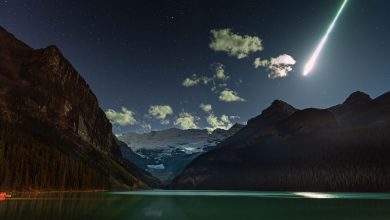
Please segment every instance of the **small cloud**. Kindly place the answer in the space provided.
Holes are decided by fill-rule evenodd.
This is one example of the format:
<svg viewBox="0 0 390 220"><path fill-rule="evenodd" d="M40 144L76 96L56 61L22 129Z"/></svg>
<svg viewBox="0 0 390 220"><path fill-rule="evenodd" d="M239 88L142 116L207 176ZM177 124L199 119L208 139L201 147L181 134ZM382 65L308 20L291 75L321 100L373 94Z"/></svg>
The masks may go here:
<svg viewBox="0 0 390 220"><path fill-rule="evenodd" d="M222 88L226 87L229 85L226 83L222 83L217 85L219 86L217 87Z"/></svg>
<svg viewBox="0 0 390 220"><path fill-rule="evenodd" d="M200 107L204 112L209 113L212 111L212 105L210 104L205 104L201 103L200 106Z"/></svg>
<svg viewBox="0 0 390 220"><path fill-rule="evenodd" d="M195 74L194 74L190 77L192 78L186 78L182 83L183 86L186 87L190 87L195 86L202 82L205 86L206 85L214 79L204 76L199 76L199 77Z"/></svg>
<svg viewBox="0 0 390 220"><path fill-rule="evenodd" d="M231 102L242 102L246 100L238 96L238 93L234 91L229 89L225 89L220 93L219 98L220 101Z"/></svg>
<svg viewBox="0 0 390 220"><path fill-rule="evenodd" d="M202 84L206 85L211 82L213 81L213 79L205 76L201 77L200 80L204 83Z"/></svg>
<svg viewBox="0 0 390 220"><path fill-rule="evenodd" d="M217 51L225 52L231 56L241 59L246 57L250 54L259 51L263 51L262 41L259 37L255 36L242 35L231 33L231 29L225 28L227 29L214 29L210 31L212 38L212 42L208 45L212 50Z"/></svg>
<svg viewBox="0 0 390 220"><path fill-rule="evenodd" d="M225 68L223 64L219 63L215 64L215 72L216 70L215 78L221 80L225 81L230 79L230 76L227 76L225 73Z"/></svg>
<svg viewBox="0 0 390 220"><path fill-rule="evenodd" d="M142 122L140 125L143 132L150 132L151 130L151 124L150 123Z"/></svg>
<svg viewBox="0 0 390 220"><path fill-rule="evenodd" d="M167 125L171 122L167 119L163 120L161 120L161 124L163 125Z"/></svg>
<svg viewBox="0 0 390 220"><path fill-rule="evenodd" d="M206 128L208 129L206 130L210 131L210 132L215 130L216 129L222 129L226 130L230 129L233 125L233 123L229 120L232 118L224 114L220 117L219 118L213 114L210 114L206 119L208 124L211 126Z"/></svg>
<svg viewBox="0 0 390 220"><path fill-rule="evenodd" d="M183 86L187 87L191 87L196 86L200 84L209 85L211 89L212 92L216 91L218 85L219 88L227 87L228 84L226 82L220 83L215 82L218 81L226 81L230 80L230 76L227 75L225 71L225 67L223 64L219 63L215 63L211 65L211 66L215 72L212 77L203 76L199 76L195 74L193 74L190 78L186 78L182 83Z"/></svg>
<svg viewBox="0 0 390 220"><path fill-rule="evenodd" d="M134 116L134 112L131 111L124 107L122 107L121 110L121 112L113 110L114 109L108 109L105 113L108 119L114 124L121 125L119 126L133 125L137 123L137 121Z"/></svg>
<svg viewBox="0 0 390 220"><path fill-rule="evenodd" d="M181 112L183 113L180 113L178 118L175 119L174 125L178 126L183 129L187 130L188 129L197 129L198 127L196 123L199 119L198 117L186 112Z"/></svg>
<svg viewBox="0 0 390 220"><path fill-rule="evenodd" d="M167 119L166 118L167 116L173 114L173 110L172 110L171 106L167 105L151 105L148 111L149 115L156 119L159 119L162 125L166 125L170 123L171 122Z"/></svg>
<svg viewBox="0 0 390 220"><path fill-rule="evenodd" d="M195 73L194 75L193 73L192 78L186 78L182 83L183 86L187 87L191 87L197 85L200 81L199 77L198 79Z"/></svg>
<svg viewBox="0 0 390 220"><path fill-rule="evenodd" d="M264 67L269 71L268 77L272 79L289 76L288 75L288 73L292 71L292 67L296 62L293 57L290 56L290 55L284 54L275 58L271 58L271 60L261 60L260 58L256 58L254 62L254 64L255 68Z"/></svg>
<svg viewBox="0 0 390 220"><path fill-rule="evenodd" d="M262 60L261 58L256 58L254 62L254 63L255 68L264 67L268 67L266 66L270 65L270 61L266 60Z"/></svg>
<svg viewBox="0 0 390 220"><path fill-rule="evenodd" d="M241 117L239 116L229 116L230 119L239 119Z"/></svg>

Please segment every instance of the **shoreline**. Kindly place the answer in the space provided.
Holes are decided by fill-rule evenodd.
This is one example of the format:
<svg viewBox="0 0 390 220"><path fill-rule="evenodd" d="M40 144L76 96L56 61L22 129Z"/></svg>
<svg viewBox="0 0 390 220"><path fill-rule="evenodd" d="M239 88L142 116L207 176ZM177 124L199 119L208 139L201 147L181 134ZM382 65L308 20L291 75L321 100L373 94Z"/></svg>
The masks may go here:
<svg viewBox="0 0 390 220"><path fill-rule="evenodd" d="M75 193L92 192L107 192L111 190L46 190L48 191L43 190L39 190L23 191L5 190L1 190L0 188L0 192L5 192L8 194L12 194L10 195L17 194L31 194L48 193Z"/></svg>

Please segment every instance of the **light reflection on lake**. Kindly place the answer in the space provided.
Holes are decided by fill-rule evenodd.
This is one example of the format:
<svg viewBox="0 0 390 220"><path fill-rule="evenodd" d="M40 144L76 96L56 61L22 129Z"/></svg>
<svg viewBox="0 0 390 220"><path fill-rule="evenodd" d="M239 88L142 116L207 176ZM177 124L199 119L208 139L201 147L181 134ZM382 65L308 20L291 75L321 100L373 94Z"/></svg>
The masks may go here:
<svg viewBox="0 0 390 220"><path fill-rule="evenodd" d="M233 219L242 219L246 220L257 219L284 219L352 219L356 220L363 219L390 219L390 194L380 193L343 193L277 192L198 191L138 191L134 192L88 193L65 193L61 194L49 193L17 195L12 198L0 202L0 219L98 219L163 219L172 220L181 219L185 220L222 219L226 220Z"/></svg>

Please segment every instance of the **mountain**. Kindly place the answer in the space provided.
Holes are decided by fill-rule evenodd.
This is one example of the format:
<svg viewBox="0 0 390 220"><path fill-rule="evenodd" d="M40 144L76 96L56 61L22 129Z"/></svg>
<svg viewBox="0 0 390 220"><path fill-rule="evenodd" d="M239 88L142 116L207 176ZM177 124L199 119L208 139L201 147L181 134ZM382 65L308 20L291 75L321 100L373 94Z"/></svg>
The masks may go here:
<svg viewBox="0 0 390 220"><path fill-rule="evenodd" d="M240 130L238 135L234 135L224 141L220 144L221 146L228 145L237 144L237 145L245 143L252 138L255 138L259 136L263 136L273 131L270 126L283 120L287 118L291 115L297 111L294 107L280 100L275 100L269 107L262 111L262 113L258 116L247 121L247 125Z"/></svg>
<svg viewBox="0 0 390 220"><path fill-rule="evenodd" d="M193 160L184 170L181 174L174 179L170 187L176 189L228 189L251 190L316 191L390 191L390 185L390 122L390 93L386 93L374 99L361 92L357 92L350 95L342 104L326 109L311 109L297 110L286 103L277 100L259 116L248 121L248 125L222 143L217 148L206 153Z"/></svg>
<svg viewBox="0 0 390 220"><path fill-rule="evenodd" d="M57 47L53 46L36 50L31 48L0 27L0 189L7 190L79 190L148 188L147 181L153 179L150 175L122 158L121 151L112 133L112 126L99 106L97 99L86 82L65 58Z"/></svg>
<svg viewBox="0 0 390 220"><path fill-rule="evenodd" d="M389 113L389 108L390 96L390 92L384 94L376 99L372 100L368 94L358 91L351 94L342 104L329 108L330 111L334 113L340 123L346 126L352 126L356 125L367 124L375 122L379 122L384 119L386 119Z"/></svg>
<svg viewBox="0 0 390 220"><path fill-rule="evenodd" d="M160 179L165 183L169 183L173 178L181 172L188 163L201 154L214 148L218 143L234 134L244 126L242 125L236 124L229 129L229 130L217 129L210 133L206 130L195 129L183 130L175 128L159 131L153 131L149 133L138 134L136 133L129 133L121 135L117 138L124 143L121 146L122 153L126 159L149 172Z"/></svg>

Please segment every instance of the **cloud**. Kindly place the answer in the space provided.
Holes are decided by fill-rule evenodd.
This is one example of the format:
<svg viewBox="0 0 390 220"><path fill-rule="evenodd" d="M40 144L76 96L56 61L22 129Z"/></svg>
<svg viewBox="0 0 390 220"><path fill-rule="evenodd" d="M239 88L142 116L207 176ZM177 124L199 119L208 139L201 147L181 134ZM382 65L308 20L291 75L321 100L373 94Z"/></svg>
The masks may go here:
<svg viewBox="0 0 390 220"><path fill-rule="evenodd" d="M262 67L266 67L271 64L270 63L268 60L261 60L261 58L256 58L254 62L255 69L256 68Z"/></svg>
<svg viewBox="0 0 390 220"><path fill-rule="evenodd" d="M229 89L225 89L220 93L219 98L220 101L231 102L242 102L246 100L238 96L237 92L234 91Z"/></svg>
<svg viewBox="0 0 390 220"><path fill-rule="evenodd" d="M223 84L218 84L218 87L221 88L227 87L229 85L226 83L221 83Z"/></svg>
<svg viewBox="0 0 390 220"><path fill-rule="evenodd" d="M131 111L124 107L122 107L121 110L121 112L118 111L118 112L112 109L108 109L105 113L108 119L114 124L121 125L119 126L133 125L137 123L137 121L134 116L134 112Z"/></svg>
<svg viewBox="0 0 390 220"><path fill-rule="evenodd" d="M263 50L262 41L259 37L255 36L242 35L231 33L231 29L214 29L210 31L212 36L212 40L209 46L212 50L225 52L231 56L241 59L247 57L251 53Z"/></svg>
<svg viewBox="0 0 390 220"><path fill-rule="evenodd" d="M239 116L229 116L230 119L239 119L241 117Z"/></svg>
<svg viewBox="0 0 390 220"><path fill-rule="evenodd" d="M165 120L161 120L160 123L163 125L168 125L170 122L170 120L166 119Z"/></svg>
<svg viewBox="0 0 390 220"><path fill-rule="evenodd" d="M191 87L199 85L199 84L210 85L211 91L216 91L217 87L221 88L226 87L228 86L227 82L219 83L216 81L226 81L230 80L230 76L227 75L225 71L225 67L223 64L219 63L215 63L210 66L214 69L215 72L212 77L203 76L199 76L195 74L193 74L190 78L186 78L182 83L183 86L187 87Z"/></svg>
<svg viewBox="0 0 390 220"><path fill-rule="evenodd" d="M200 106L200 107L204 112L209 113L212 111L212 105L210 104L205 104L201 103Z"/></svg>
<svg viewBox="0 0 390 220"><path fill-rule="evenodd" d="M160 119L161 120L166 119L167 116L173 114L173 110L172 110L171 106L167 105L151 105L148 111L149 115L150 115L156 119Z"/></svg>
<svg viewBox="0 0 390 220"><path fill-rule="evenodd" d="M205 76L203 76L199 79L204 83L202 84L207 85L208 83L213 81L213 79Z"/></svg>
<svg viewBox="0 0 390 220"><path fill-rule="evenodd" d="M215 66L215 72L216 70L215 78L220 80L224 80L225 81L230 79L230 76L227 76L225 73L225 69L224 65L220 63L216 63Z"/></svg>
<svg viewBox="0 0 390 220"><path fill-rule="evenodd" d="M178 126L183 129L187 130L188 129L197 129L198 127L196 123L199 119L198 117L186 112L181 112L183 113L180 113L179 117L175 119L174 125Z"/></svg>
<svg viewBox="0 0 390 220"><path fill-rule="evenodd" d="M149 115L156 119L159 119L161 124L163 125L167 125L171 122L167 119L167 116L173 114L173 110L172 110L171 106L167 105L153 105L149 107L148 113Z"/></svg>
<svg viewBox="0 0 390 220"><path fill-rule="evenodd" d="M143 122L139 125L141 126L141 130L144 132L150 132L152 128L151 129L151 124L149 123Z"/></svg>
<svg viewBox="0 0 390 220"><path fill-rule="evenodd" d="M199 77L198 79L195 73L194 75L193 73L192 78L186 78L182 83L183 86L187 87L191 87L197 85L200 81Z"/></svg>
<svg viewBox="0 0 390 220"><path fill-rule="evenodd" d="M207 127L207 130L212 131L213 131L216 129L222 129L226 130L230 129L233 125L233 124L230 120L230 119L234 119L234 116L228 116L224 114L219 118L213 114L211 114L206 118L207 122L211 127Z"/></svg>
<svg viewBox="0 0 390 220"><path fill-rule="evenodd" d="M278 78L280 77L284 77L288 76L288 73L292 71L292 67L296 62L293 57L290 56L290 55L284 54L274 58L269 59L271 60L261 60L260 58L256 58L254 62L254 64L255 68L264 67L269 71L268 77L272 79Z"/></svg>
<svg viewBox="0 0 390 220"><path fill-rule="evenodd" d="M190 77L192 78L186 78L182 83L182 85L186 87L190 87L195 86L202 82L205 86L206 85L214 79L204 76L198 76L195 74L194 74Z"/></svg>

